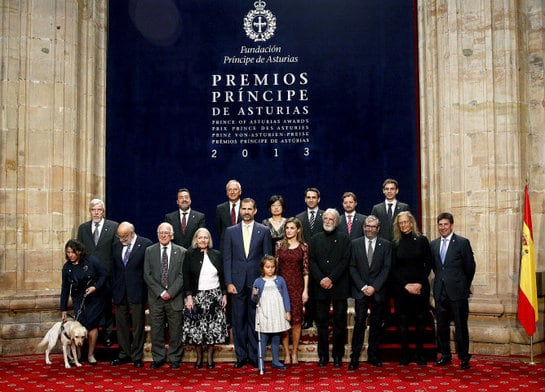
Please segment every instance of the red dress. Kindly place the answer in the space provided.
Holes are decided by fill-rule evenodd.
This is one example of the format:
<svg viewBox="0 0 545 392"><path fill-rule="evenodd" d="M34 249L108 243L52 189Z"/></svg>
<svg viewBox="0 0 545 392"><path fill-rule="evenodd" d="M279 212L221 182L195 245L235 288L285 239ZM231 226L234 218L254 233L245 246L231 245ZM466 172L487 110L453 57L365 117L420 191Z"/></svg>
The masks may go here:
<svg viewBox="0 0 545 392"><path fill-rule="evenodd" d="M283 241L277 241L275 249L275 255L278 261L278 274L283 277L286 282L291 306L291 324L301 324L303 319L303 308L302 295L304 288L304 283L303 276L309 275L308 248L307 244L300 244L297 248L291 249L282 249Z"/></svg>

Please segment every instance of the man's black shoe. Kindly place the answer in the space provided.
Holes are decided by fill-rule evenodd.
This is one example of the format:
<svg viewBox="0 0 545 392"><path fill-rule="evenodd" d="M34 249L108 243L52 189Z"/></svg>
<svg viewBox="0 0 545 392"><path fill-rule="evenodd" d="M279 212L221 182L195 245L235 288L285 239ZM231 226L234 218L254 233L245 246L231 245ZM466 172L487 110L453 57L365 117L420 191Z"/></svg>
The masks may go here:
<svg viewBox="0 0 545 392"><path fill-rule="evenodd" d="M151 365L150 364L150 369L156 369L162 367L165 363L165 361L153 361Z"/></svg>
<svg viewBox="0 0 545 392"><path fill-rule="evenodd" d="M368 361L367 362L372 365L376 367L382 367L382 365L383 365L381 361L377 359L368 359Z"/></svg>
<svg viewBox="0 0 545 392"><path fill-rule="evenodd" d="M110 362L110 365L114 366L118 366L123 364L131 362L129 358L116 358Z"/></svg>
<svg viewBox="0 0 545 392"><path fill-rule="evenodd" d="M133 364L135 368L142 368L144 364L142 360L136 360L138 361L134 361Z"/></svg>
<svg viewBox="0 0 545 392"><path fill-rule="evenodd" d="M333 363L335 368L336 367L342 367L342 358L340 357L335 357Z"/></svg>
<svg viewBox="0 0 545 392"><path fill-rule="evenodd" d="M320 367L324 367L328 364L329 360L325 357L320 357L318 362L318 366Z"/></svg>
<svg viewBox="0 0 545 392"><path fill-rule="evenodd" d="M249 359L248 361L247 361L249 365L255 368L258 368L258 362L254 360Z"/></svg>
<svg viewBox="0 0 545 392"><path fill-rule="evenodd" d="M357 361L350 361L350 362L348 366L348 370L356 370L359 366L359 362Z"/></svg>
<svg viewBox="0 0 545 392"><path fill-rule="evenodd" d="M460 368L464 370L466 370L470 368L469 359L465 360L462 360L461 363Z"/></svg>
<svg viewBox="0 0 545 392"><path fill-rule="evenodd" d="M452 363L451 358L443 357L442 356L439 360L434 363L434 366L444 366L449 365Z"/></svg>
<svg viewBox="0 0 545 392"><path fill-rule="evenodd" d="M234 368L242 368L247 362L247 360L237 360L234 365Z"/></svg>
<svg viewBox="0 0 545 392"><path fill-rule="evenodd" d="M170 364L171 369L179 369L180 367L180 362L176 361L175 362L171 362L171 366Z"/></svg>

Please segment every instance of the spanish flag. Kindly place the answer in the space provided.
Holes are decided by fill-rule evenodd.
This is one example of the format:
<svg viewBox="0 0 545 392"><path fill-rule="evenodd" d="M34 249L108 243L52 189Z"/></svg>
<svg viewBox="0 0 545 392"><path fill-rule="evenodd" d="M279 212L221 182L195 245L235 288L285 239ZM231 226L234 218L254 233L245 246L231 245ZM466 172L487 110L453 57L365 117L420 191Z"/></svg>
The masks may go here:
<svg viewBox="0 0 545 392"><path fill-rule="evenodd" d="M522 233L520 276L518 299L518 319L528 335L531 336L536 332L536 324L538 320L538 308L537 293L536 272L531 214L529 197L528 192L528 186L526 185L525 190L524 213L524 219Z"/></svg>

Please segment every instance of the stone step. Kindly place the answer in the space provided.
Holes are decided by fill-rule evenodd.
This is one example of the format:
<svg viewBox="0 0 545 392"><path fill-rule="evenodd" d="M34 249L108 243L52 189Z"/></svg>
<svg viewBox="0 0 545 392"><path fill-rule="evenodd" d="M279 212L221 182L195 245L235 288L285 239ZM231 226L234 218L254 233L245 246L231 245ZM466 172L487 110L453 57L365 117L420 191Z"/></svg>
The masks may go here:
<svg viewBox="0 0 545 392"><path fill-rule="evenodd" d="M308 361L313 362L318 361L317 346L317 330L315 326L303 330L298 351L298 357L300 361ZM380 346L383 354L384 360L390 360L395 361L399 359L401 347L399 340L399 333L396 325L390 324L385 329L381 345ZM435 359L435 351L436 353L434 321L430 316L426 330L426 341L424 348L427 359L431 361ZM236 362L236 357L234 349L234 344L216 344L215 362ZM345 355L342 361L349 361L351 348L350 343L352 338L354 318L354 310L351 306L348 311L347 318L348 325L347 330L347 341L345 347ZM115 358L119 347L114 340L114 344L108 347L97 343L97 356L104 358ZM151 345L150 326L146 325L145 329L146 333L146 341L144 347L144 361L152 361L151 350ZM196 360L196 356L195 347L185 344L183 362L191 362ZM364 348L360 357L360 361L367 361L367 350L368 326L365 335ZM269 345L265 358L267 360L271 359L270 347ZM409 333L414 333L415 327L409 327ZM284 357L283 351L281 346L280 357ZM414 345L410 345L410 349L414 349ZM149 318L149 313L147 310L146 314Z"/></svg>

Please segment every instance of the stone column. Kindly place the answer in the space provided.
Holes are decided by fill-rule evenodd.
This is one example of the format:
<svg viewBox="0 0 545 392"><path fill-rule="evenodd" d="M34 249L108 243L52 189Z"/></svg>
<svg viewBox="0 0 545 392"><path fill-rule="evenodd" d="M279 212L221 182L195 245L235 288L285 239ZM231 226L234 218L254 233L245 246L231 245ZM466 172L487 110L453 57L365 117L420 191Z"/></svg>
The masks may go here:
<svg viewBox="0 0 545 392"><path fill-rule="evenodd" d="M530 178L529 171L535 158L528 144L530 135L529 118L538 122L533 126L543 135L543 105L533 114L528 112L529 87L535 83L527 72L528 58L532 51L543 52L543 38L532 41L539 47L532 48L526 37L530 12L543 31L543 3L538 1L467 1L427 0L418 3L422 179L423 231L433 238L437 237L435 218L440 211L451 211L455 218L455 231L471 240L477 264L470 307L470 324L471 352L506 355L527 352L527 348L518 344L528 341L516 320L516 309L524 185L527 178L532 189L543 188L543 175ZM543 103L542 78L532 95ZM543 330L536 336L543 351ZM543 161L533 163L543 171ZM540 151L543 157L543 142Z"/></svg>
<svg viewBox="0 0 545 392"><path fill-rule="evenodd" d="M104 197L105 82L106 0L53 0L49 1L5 0L0 3L1 25L0 48L2 63L0 78L0 98L2 106L1 138L0 215L0 321L2 327L0 338L0 354L34 352L34 347L24 347L25 338L42 333L38 323L59 317L60 271L64 262L64 243L75 234L76 225L88 218L87 203L93 197ZM16 325L24 321L23 328Z"/></svg>

